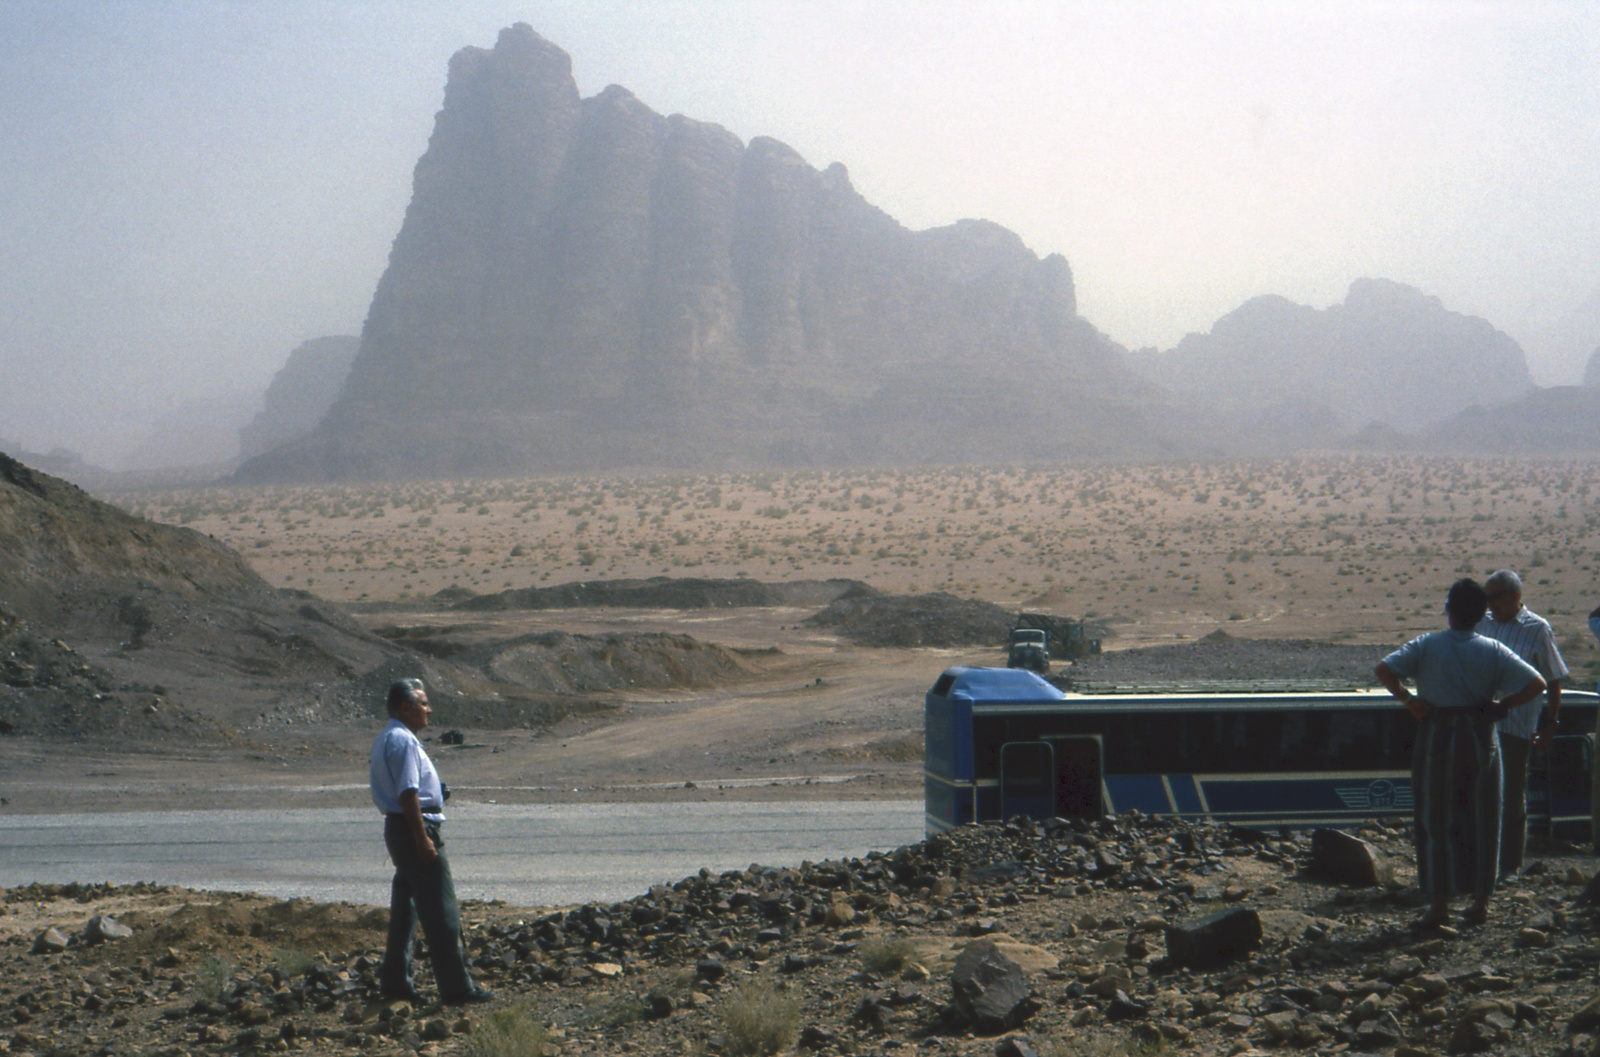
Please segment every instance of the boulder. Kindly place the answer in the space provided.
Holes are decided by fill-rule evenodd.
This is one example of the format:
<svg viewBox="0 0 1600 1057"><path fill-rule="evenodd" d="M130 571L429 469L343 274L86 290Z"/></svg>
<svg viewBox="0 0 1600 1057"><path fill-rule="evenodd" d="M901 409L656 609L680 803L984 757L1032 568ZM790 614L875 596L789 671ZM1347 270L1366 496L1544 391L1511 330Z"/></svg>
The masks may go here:
<svg viewBox="0 0 1600 1057"><path fill-rule="evenodd" d="M1374 845L1353 835L1337 829L1319 828L1312 834L1311 872L1328 879L1359 886L1376 886L1389 884L1393 879L1393 869L1384 856Z"/></svg>
<svg viewBox="0 0 1600 1057"><path fill-rule="evenodd" d="M133 934L132 929L108 915L95 915L88 920L83 931L83 940L91 945L113 940L130 938Z"/></svg>
<svg viewBox="0 0 1600 1057"><path fill-rule="evenodd" d="M1572 1015L1567 1024L1567 1032L1572 1033L1591 1032L1600 1027L1600 995L1595 995Z"/></svg>
<svg viewBox="0 0 1600 1057"><path fill-rule="evenodd" d="M991 940L977 940L967 945L958 958L951 977L954 1004L963 1017L981 1034L996 1034L1019 1027L1039 1008L1020 965L1003 955Z"/></svg>
<svg viewBox="0 0 1600 1057"><path fill-rule="evenodd" d="M1165 930L1168 958L1173 964L1200 967L1216 966L1246 955L1260 946L1263 934L1261 919L1254 909L1240 908L1211 915L1188 926L1168 925Z"/></svg>
<svg viewBox="0 0 1600 1057"><path fill-rule="evenodd" d="M65 950L69 943L68 938L58 929L54 927L49 927L39 933L30 949L35 954L58 953Z"/></svg>

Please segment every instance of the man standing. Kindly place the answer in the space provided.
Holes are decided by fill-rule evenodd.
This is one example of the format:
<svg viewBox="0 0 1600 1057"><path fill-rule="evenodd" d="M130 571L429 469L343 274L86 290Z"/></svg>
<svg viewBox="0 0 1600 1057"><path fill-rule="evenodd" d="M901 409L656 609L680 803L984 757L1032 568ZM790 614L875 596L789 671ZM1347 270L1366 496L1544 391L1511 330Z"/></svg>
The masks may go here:
<svg viewBox="0 0 1600 1057"><path fill-rule="evenodd" d="M386 948L378 979L382 995L422 1004L411 977L412 935L420 919L429 950L436 984L445 1005L489 1001L491 993L474 985L465 962L458 905L440 834L445 790L416 734L427 726L432 712L420 679L399 679L390 686L387 697L389 723L373 742L370 763L370 788L373 801L385 817L384 840L395 867Z"/></svg>
<svg viewBox="0 0 1600 1057"><path fill-rule="evenodd" d="M1376 665L1375 677L1419 722L1413 756L1412 779L1419 888L1431 897L1431 908L1412 923L1416 928L1443 925L1449 918L1451 896L1458 891L1471 891L1474 900L1462 918L1466 924L1484 924L1497 879L1501 812L1501 763L1495 721L1544 692L1545 682L1535 669L1502 644L1473 633L1488 607L1484 589L1473 580L1461 579L1452 584L1446 601L1449 629L1424 635L1406 644ZM1413 677L1418 691L1414 695L1399 680Z"/></svg>
<svg viewBox="0 0 1600 1057"><path fill-rule="evenodd" d="M1484 583L1489 612L1476 627L1477 633L1501 642L1538 670L1547 683L1547 693L1514 710L1498 723L1504 778L1500 868L1502 883L1517 878L1523 864L1527 832L1526 792L1531 749L1546 747L1555 731L1561 700L1561 683L1568 673L1548 622L1525 607L1522 601L1522 582L1516 572L1505 569L1492 573Z"/></svg>

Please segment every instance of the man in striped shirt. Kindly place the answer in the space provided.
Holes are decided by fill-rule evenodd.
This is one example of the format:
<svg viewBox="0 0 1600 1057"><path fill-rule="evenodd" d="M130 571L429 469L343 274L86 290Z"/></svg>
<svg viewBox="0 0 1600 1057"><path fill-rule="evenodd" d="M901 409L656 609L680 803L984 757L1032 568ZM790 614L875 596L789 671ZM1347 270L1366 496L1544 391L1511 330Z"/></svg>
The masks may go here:
<svg viewBox="0 0 1600 1057"><path fill-rule="evenodd" d="M1476 628L1477 633L1503 643L1539 671L1548 686L1547 693L1512 711L1498 723L1504 776L1500 869L1502 883L1515 879L1522 867L1526 843L1526 795L1529 759L1533 748L1545 748L1555 731L1560 705L1561 682L1569 673L1560 654L1549 623L1522 605L1522 580L1517 573L1506 568L1492 573L1484 583L1490 609Z"/></svg>

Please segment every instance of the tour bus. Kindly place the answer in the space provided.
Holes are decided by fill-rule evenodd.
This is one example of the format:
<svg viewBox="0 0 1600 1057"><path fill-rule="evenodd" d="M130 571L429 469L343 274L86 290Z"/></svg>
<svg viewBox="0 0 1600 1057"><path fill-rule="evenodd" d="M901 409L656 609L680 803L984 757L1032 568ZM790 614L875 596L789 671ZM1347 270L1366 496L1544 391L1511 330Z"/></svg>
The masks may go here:
<svg viewBox="0 0 1600 1057"><path fill-rule="evenodd" d="M1087 817L1130 811L1260 827L1355 826L1370 819L1411 821L1413 805L1410 771L1415 722L1400 703L1381 689L1186 692L1064 693L1029 670L956 666L943 672L925 697L925 816L928 835L968 822L1012 818ZM1563 689L1557 733L1547 751L1536 751L1530 764L1528 811L1530 825L1588 829L1597 694Z"/></svg>

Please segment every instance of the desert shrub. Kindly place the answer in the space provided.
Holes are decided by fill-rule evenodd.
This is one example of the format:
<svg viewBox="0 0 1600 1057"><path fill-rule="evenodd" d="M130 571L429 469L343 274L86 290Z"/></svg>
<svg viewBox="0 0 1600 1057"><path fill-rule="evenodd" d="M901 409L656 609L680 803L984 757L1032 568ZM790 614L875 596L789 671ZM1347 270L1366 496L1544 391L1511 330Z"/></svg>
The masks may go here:
<svg viewBox="0 0 1600 1057"><path fill-rule="evenodd" d="M496 1010L475 1027L466 1051L469 1057L542 1057L546 1047L546 1032L544 1027L527 1006Z"/></svg>
<svg viewBox="0 0 1600 1057"><path fill-rule="evenodd" d="M744 985L724 1003L722 1013L725 1035L725 1052L733 1057L771 1057L790 1046L797 1035L801 1003L794 996L778 990L766 981L753 981Z"/></svg>
<svg viewBox="0 0 1600 1057"><path fill-rule="evenodd" d="M202 997L213 1003L219 1002L230 980L234 967L232 960L216 955L210 955L202 962L197 971L198 980L197 985Z"/></svg>
<svg viewBox="0 0 1600 1057"><path fill-rule="evenodd" d="M580 1017L581 1023L605 1029L611 1029L638 1022L648 1016L649 1008L644 999L633 993L624 992L615 994L594 994L589 999L589 1004Z"/></svg>
<svg viewBox="0 0 1600 1057"><path fill-rule="evenodd" d="M285 947L278 950L276 957L276 965L280 973L285 979L305 973L314 963L315 959L311 954L303 950Z"/></svg>
<svg viewBox="0 0 1600 1057"><path fill-rule="evenodd" d="M866 970L886 976L897 974L915 959L916 953L914 945L904 937L885 936L870 940L862 944L859 950L862 965Z"/></svg>

